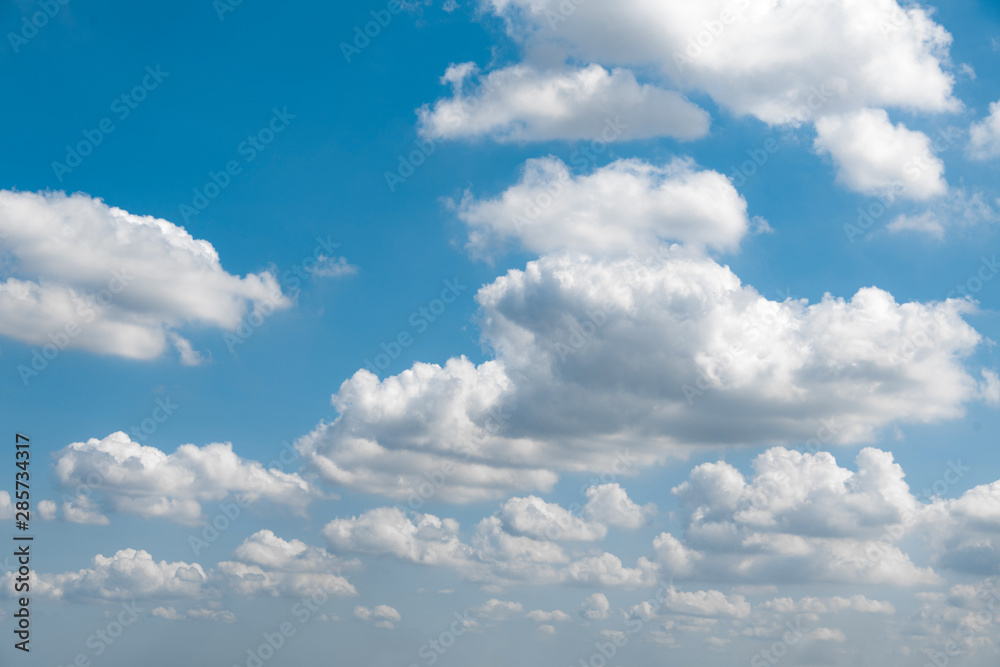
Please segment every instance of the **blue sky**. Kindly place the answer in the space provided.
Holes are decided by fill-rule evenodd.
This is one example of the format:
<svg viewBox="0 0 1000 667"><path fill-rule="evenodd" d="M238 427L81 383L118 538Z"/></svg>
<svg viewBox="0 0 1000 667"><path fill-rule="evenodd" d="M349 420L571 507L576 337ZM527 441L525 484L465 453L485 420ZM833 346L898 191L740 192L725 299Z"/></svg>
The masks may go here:
<svg viewBox="0 0 1000 667"><path fill-rule="evenodd" d="M0 192L0 422L31 437L32 652L13 648L14 575L3 574L4 660L29 664L354 665L585 664L994 665L1000 596L1000 460L992 449L1000 400L996 263L1000 145L1000 9L985 0L946 3L717 1L696 3L522 0L264 4L223 0L158 6L19 0L0 7L0 73L6 86ZM0 504L13 530L14 454Z"/></svg>

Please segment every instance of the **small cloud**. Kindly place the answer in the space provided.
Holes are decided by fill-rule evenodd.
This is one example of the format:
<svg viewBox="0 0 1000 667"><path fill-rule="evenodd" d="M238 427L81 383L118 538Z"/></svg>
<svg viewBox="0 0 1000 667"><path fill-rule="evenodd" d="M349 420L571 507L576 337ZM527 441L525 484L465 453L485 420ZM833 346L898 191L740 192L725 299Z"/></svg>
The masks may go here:
<svg viewBox="0 0 1000 667"><path fill-rule="evenodd" d="M317 265L313 273L316 277L329 278L333 278L356 274L359 270L357 266L349 264L345 257L332 258L320 255L317 260Z"/></svg>

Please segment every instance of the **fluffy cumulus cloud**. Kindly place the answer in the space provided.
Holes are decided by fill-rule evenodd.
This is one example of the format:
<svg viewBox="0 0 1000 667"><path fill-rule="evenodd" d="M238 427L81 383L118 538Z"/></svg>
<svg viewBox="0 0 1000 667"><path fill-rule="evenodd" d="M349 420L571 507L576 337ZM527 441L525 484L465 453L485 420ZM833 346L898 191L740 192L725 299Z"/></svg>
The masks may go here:
<svg viewBox="0 0 1000 667"><path fill-rule="evenodd" d="M952 96L954 77L948 70L951 35L932 20L930 11L914 4L901 5L895 0L841 0L819 3L802 0L779 3L768 0L713 0L695 3L657 3L629 0L609 6L553 0L485 0L482 5L505 20L507 32L522 47L525 63L483 76L484 83L511 78L507 72L538 71L534 63L551 63L560 57L590 65L580 71L611 71L624 79L629 68L654 73L654 83L684 91L704 92L733 114L754 116L765 123L795 125L816 121L822 137L816 148L834 156L842 183L859 190L883 189L907 176L906 163L915 157L927 163L898 189L901 196L924 199L944 192L943 164L923 151L929 137L881 119L885 109L938 113L958 110L962 104ZM491 104L490 113L476 113L477 125L465 118L451 124L468 132L491 121L511 129L531 126L533 104ZM982 154L989 142L987 129L974 138L973 154ZM459 109L465 100L457 91L452 99L437 103L443 109ZM459 83L472 69L468 65L451 73ZM498 97L522 99L519 85ZM561 76L550 72L536 75L543 79ZM589 99L586 108L597 108Z"/></svg>
<svg viewBox="0 0 1000 667"><path fill-rule="evenodd" d="M804 613L815 614L840 613L846 611L890 615L895 613L895 606L888 602L872 600L858 593L848 598L839 596L827 598L809 597L796 600L788 597L772 599L757 605L757 609L773 611L781 614Z"/></svg>
<svg viewBox="0 0 1000 667"><path fill-rule="evenodd" d="M331 554L322 548L309 546L298 540L284 540L269 530L261 530L247 538L232 554L232 560L220 562L210 575L224 588L245 595L256 595L298 597L321 591L328 595L343 597L358 595L356 589L341 573L343 569L357 569L361 565L357 560L346 561Z"/></svg>
<svg viewBox="0 0 1000 667"><path fill-rule="evenodd" d="M584 506L575 505L567 509L555 503L549 503L535 496L511 498L502 505L499 516L507 532L550 541L598 541L604 539L610 525L633 529L644 525L656 511L655 505L651 504L641 507L634 503L618 483L610 483L591 487L586 490L587 502Z"/></svg>
<svg viewBox="0 0 1000 667"><path fill-rule="evenodd" d="M992 483L975 486L955 499L935 499L921 516L921 531L931 545L935 563L941 567L967 575L1000 575L1000 480ZM944 474L938 486L950 487L970 467L961 465L961 461L952 463L952 468Z"/></svg>
<svg viewBox="0 0 1000 667"><path fill-rule="evenodd" d="M815 146L818 151L830 154L838 166L838 179L853 190L868 194L924 200L946 194L947 186L943 178L944 163L933 154L931 139L925 134L907 129L901 124L893 125L884 110L865 109L851 114L825 116L817 120Z"/></svg>
<svg viewBox="0 0 1000 667"><path fill-rule="evenodd" d="M484 4L506 20L509 34L526 44L527 54L542 53L541 46L553 48L579 60L617 65L652 66L683 88L705 91L722 104L739 114L751 114L771 124L785 122L807 104L820 84L828 81L836 94L826 104L837 108L894 107L933 112L955 110L959 104L952 96L953 76L945 70L952 38L944 28L934 22L927 10L913 4L903 8L894 0L844 0L816 3L800 0L778 3L768 0L713 0L695 3L649 3L642 0L628 0L610 5L595 3L566 3L559 0L490 0Z"/></svg>
<svg viewBox="0 0 1000 667"><path fill-rule="evenodd" d="M856 472L840 467L830 453L804 454L778 447L766 451L753 461L754 475L749 481L735 468L723 462L703 464L693 469L688 480L672 490L684 506L685 532L682 541L666 532L653 540L658 562L663 565L662 576L775 583L800 582L877 583L897 585L935 584L941 579L932 569L915 565L890 536L901 537L927 509L911 494L902 470L889 453L867 447L858 454Z"/></svg>
<svg viewBox="0 0 1000 667"><path fill-rule="evenodd" d="M594 593L587 598L581 605L580 612L581 617L588 620L602 620L608 617L610 609L610 604L606 596L601 593Z"/></svg>
<svg viewBox="0 0 1000 667"><path fill-rule="evenodd" d="M431 140L488 137L498 141L541 141L557 139L592 139L607 142L663 136L691 139L708 134L709 115L677 92L638 82L632 72L626 69L607 70L596 64L577 69L546 71L527 65L517 65L493 71L473 82L477 69L472 62L450 67L442 78L442 83L452 85L452 96L418 110L420 134Z"/></svg>
<svg viewBox="0 0 1000 667"><path fill-rule="evenodd" d="M750 605L742 595L733 595L729 596L715 590L685 592L677 590L671 587L664 596L662 610L667 612L688 615L712 617L721 616L729 616L737 618L745 618L749 616L751 609Z"/></svg>
<svg viewBox="0 0 1000 667"><path fill-rule="evenodd" d="M76 496L63 503L63 516L70 521L82 523L107 523L103 511L137 514L145 518L160 517L180 523L197 524L203 516L203 503L223 500L235 494L240 502L235 511L262 498L300 510L314 497L313 490L300 476L275 469L267 469L258 462L240 458L229 443L214 443L200 447L190 444L181 445L174 453L167 454L156 448L134 442L124 432L116 432L104 438L72 443L55 454L54 471L61 487Z"/></svg>
<svg viewBox="0 0 1000 667"><path fill-rule="evenodd" d="M1000 157L1000 101L990 104L988 116L980 121L973 123L970 129L970 139L968 149L971 157L978 160L986 160Z"/></svg>
<svg viewBox="0 0 1000 667"><path fill-rule="evenodd" d="M886 227L887 231L895 233L913 233L922 234L937 240L943 240L949 232L967 230L983 223L995 223L1000 221L1000 213L995 206L1000 203L979 191L968 191L963 188L951 188L947 195L922 204L920 210L899 214ZM845 227L851 240L860 232L860 228L852 227ZM988 269L992 272L994 265L990 264Z"/></svg>
<svg viewBox="0 0 1000 667"><path fill-rule="evenodd" d="M649 585L655 578L655 565L645 557L639 557L635 568L626 567L620 559L609 553L572 559L559 543L508 532L499 516L487 517L478 522L468 539L464 539L457 521L428 514L408 515L398 508L377 508L353 517L336 518L322 530L332 552L392 557L400 561L452 569L463 579L490 584L528 583L533 584L571 584L631 588Z"/></svg>
<svg viewBox="0 0 1000 667"><path fill-rule="evenodd" d="M172 340L185 363L196 364L201 358L176 330L188 325L233 330L249 312L287 308L290 304L273 273L265 272L240 277L225 272L215 249L207 241L195 239L185 229L165 220L132 214L84 194L0 192L0 248L4 281L0 286L0 334L34 345L52 344L134 359L152 359L161 355Z"/></svg>
<svg viewBox="0 0 1000 667"><path fill-rule="evenodd" d="M126 601L136 599L155 599L194 598L206 595L210 577L198 563L155 561L149 552L129 548L121 550L109 557L98 555L94 557L91 568L59 574L37 574L32 587L32 592L42 597ZM10 595L14 595L14 573L7 573L0 580L0 586Z"/></svg>
<svg viewBox="0 0 1000 667"><path fill-rule="evenodd" d="M543 254L559 250L607 256L631 254L662 241L677 241L694 248L734 249L750 228L746 204L727 178L717 172L699 169L688 159L676 159L660 166L637 160L620 160L586 174L572 176L567 165L555 157L528 160L520 181L495 198L477 199L468 193L457 206L457 215L469 227L469 248L474 254L483 255L502 243L515 239L527 251Z"/></svg>
<svg viewBox="0 0 1000 667"><path fill-rule="evenodd" d="M894 422L923 423L962 416L966 403L987 397L990 383L973 378L962 361L975 351L982 337L961 318L972 306L957 298L939 303L899 303L883 289L865 288L848 300L827 295L819 302L768 300L715 261L662 248L660 257L602 260L559 254L547 255L501 277L478 292L482 335L497 359L478 365L459 357L442 366L422 364L382 381L366 370L358 371L332 398L341 415L299 441L299 448L313 467L329 482L405 499L433 498L462 502L527 489L549 491L559 470L607 471L625 454L641 465L685 454L692 446L786 442L856 442L872 440L883 427Z"/></svg>
<svg viewBox="0 0 1000 667"><path fill-rule="evenodd" d="M60 599L103 600L158 600L204 599L209 607L181 612L164 606L157 615L168 620L199 619L225 621L233 620L231 613L219 608L217 599L224 594L300 597L321 591L329 596L340 597L357 596L356 588L341 574L342 569L359 569L358 560L343 560L318 547L310 547L297 540L285 541L269 530L261 530L248 538L232 553L232 560L219 562L214 568L205 568L197 563L157 561L145 550L123 549L110 556L98 555L93 558L92 567L73 572L54 574L39 573L31 589L41 596ZM0 591L14 597L15 574L11 572L0 577Z"/></svg>

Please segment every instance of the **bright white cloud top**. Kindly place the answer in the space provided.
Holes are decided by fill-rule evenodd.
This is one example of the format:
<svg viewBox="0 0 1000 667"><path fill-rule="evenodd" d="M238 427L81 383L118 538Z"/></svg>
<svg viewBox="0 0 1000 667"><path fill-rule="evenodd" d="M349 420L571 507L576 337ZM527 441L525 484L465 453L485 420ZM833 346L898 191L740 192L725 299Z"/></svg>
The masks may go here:
<svg viewBox="0 0 1000 667"><path fill-rule="evenodd" d="M226 273L213 246L165 220L131 214L84 194L5 192L0 190L0 232L3 236L5 282L0 287L0 334L35 345L51 344L134 359L153 359L161 355L172 340L186 363L197 363L189 344L176 330L191 324L233 330L250 311L283 309L292 305L273 274L266 271L241 277Z"/></svg>

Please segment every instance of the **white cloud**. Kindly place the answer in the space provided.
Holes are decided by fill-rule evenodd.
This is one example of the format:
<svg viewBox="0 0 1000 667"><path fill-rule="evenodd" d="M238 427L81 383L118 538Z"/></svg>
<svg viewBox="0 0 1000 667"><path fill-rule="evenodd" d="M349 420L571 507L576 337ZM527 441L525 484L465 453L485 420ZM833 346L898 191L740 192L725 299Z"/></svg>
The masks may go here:
<svg viewBox="0 0 1000 667"><path fill-rule="evenodd" d="M298 540L287 541L277 536L270 530L261 530L247 538L232 554L234 560L220 562L212 574L224 587L244 595L261 595L295 597L310 595L320 590L330 595L341 597L357 596L357 590L341 574L341 568L359 568L359 561L345 561L317 547L311 547Z"/></svg>
<svg viewBox="0 0 1000 667"><path fill-rule="evenodd" d="M57 513L57 507L56 503L50 500L41 500L38 505L38 514L45 520L51 520L55 518ZM2 499L0 499L0 505L2 505ZM2 509L0 509L0 514L2 514Z"/></svg>
<svg viewBox="0 0 1000 667"><path fill-rule="evenodd" d="M186 617L184 614L177 612L176 608L172 607L159 607L155 608L150 612L153 616L167 620L182 620Z"/></svg>
<svg viewBox="0 0 1000 667"><path fill-rule="evenodd" d="M351 519L340 518L333 520L324 527L323 534L333 549L339 552L392 555L402 560L429 565L460 565L466 561L471 550L458 539L459 525L452 519L441 519L432 515L417 515L415 521L411 521L401 510L394 508L376 508Z"/></svg>
<svg viewBox="0 0 1000 667"><path fill-rule="evenodd" d="M94 525L110 525L110 519L101 513L94 500L87 495L80 494L75 497L64 501L62 505L62 514L65 520L74 523Z"/></svg>
<svg viewBox="0 0 1000 667"><path fill-rule="evenodd" d="M334 278L356 274L359 270L357 266L349 264L345 257L328 257L322 254L318 256L316 268L312 272L314 276L325 278Z"/></svg>
<svg viewBox="0 0 1000 667"><path fill-rule="evenodd" d="M544 584L570 583L611 587L634 588L649 585L655 578L655 565L645 558L639 558L635 568L626 568L616 556L606 553L573 561L557 543L508 533L497 516L484 518L476 526L468 542L461 540L459 522L426 514L414 514L411 519L398 508L377 508L355 517L334 519L322 530L333 552L390 556L406 562L451 568L464 579L492 585L517 583Z"/></svg>
<svg viewBox="0 0 1000 667"><path fill-rule="evenodd" d="M536 538L557 541L565 540L594 541L603 539L607 532L606 526L599 523L591 523L583 520L557 504L548 503L535 496L530 496L525 498L511 498L501 506L500 517L509 533L525 535Z"/></svg>
<svg viewBox="0 0 1000 667"><path fill-rule="evenodd" d="M523 604L511 601L505 601L494 598L482 604L472 608L471 613L477 617L497 621L501 621L506 620L511 614L520 614L523 610Z"/></svg>
<svg viewBox="0 0 1000 667"><path fill-rule="evenodd" d="M947 185L943 178L944 164L933 152L930 138L921 132L910 130L901 124L893 125L883 109L865 109L848 114L823 116L816 121L817 136L815 142L816 150L830 154L838 166L838 179L851 189L865 194L899 196L917 200L926 200L947 193Z"/></svg>
<svg viewBox="0 0 1000 667"><path fill-rule="evenodd" d="M968 152L973 159L986 160L1000 157L1000 101L989 104L990 114L982 120L972 124L970 128L970 137Z"/></svg>
<svg viewBox="0 0 1000 667"><path fill-rule="evenodd" d="M0 491L0 519L9 519L13 517L13 507L9 493L5 491Z"/></svg>
<svg viewBox="0 0 1000 667"><path fill-rule="evenodd" d="M832 110L887 107L934 112L955 110L960 105L952 96L953 75L944 71L952 38L944 28L934 23L928 10L912 5L902 8L893 0L843 0L818 4L800 0L778 3L766 0L710 0L694 3L630 0L614 3L564 3L559 0L490 0L484 4L506 20L509 34L524 44L528 59L558 53L580 61L654 68L683 89L700 89L737 114L751 114L770 124L782 123L808 105L822 83L829 82L835 98L822 103Z"/></svg>
<svg viewBox="0 0 1000 667"><path fill-rule="evenodd" d="M553 541L597 541L605 538L609 525L632 529L642 527L655 513L656 507L651 503L642 508L635 504L619 484L611 483L586 488L587 503L581 506L575 504L568 510L557 504L547 502L535 496L512 498L502 504L498 515L508 533L527 536L535 539Z"/></svg>
<svg viewBox="0 0 1000 667"><path fill-rule="evenodd" d="M230 623L236 622L237 618L232 612L226 610L203 608L197 608L184 611L179 611L172 606L166 607L155 607L151 612L153 616L167 620L179 621L184 620L206 621Z"/></svg>
<svg viewBox="0 0 1000 667"><path fill-rule="evenodd" d="M690 160L676 159L660 166L637 160L619 160L587 174L572 175L566 164L555 157L527 160L520 181L493 199L476 199L468 192L457 206L457 215L469 228L469 251L481 256L508 240L516 238L524 249L541 254L564 250L606 256L639 252L662 241L680 241L689 246L733 250L750 228L746 203L725 176L713 171L697 169Z"/></svg>
<svg viewBox="0 0 1000 667"><path fill-rule="evenodd" d="M399 375L380 380L364 369L345 382L332 399L341 416L298 441L305 460L329 482L419 503L428 497L455 502L479 500L525 489L549 491L559 470L606 471L622 457L621 442L630 443L628 468L686 455L692 446L791 442L854 443L874 440L882 428L894 423L925 423L962 416L967 403L988 398L990 383L973 378L963 364L983 338L961 318L974 307L966 300L899 304L883 289L863 288L849 300L827 296L811 305L802 300L770 301L740 281L729 269L707 259L664 250L659 260L600 260L551 254L502 276L479 291L481 334L498 359L477 366L463 358L451 359L443 366L419 363Z"/></svg>
<svg viewBox="0 0 1000 667"><path fill-rule="evenodd" d="M682 139L692 139L708 134L709 114L690 102L677 92L638 83L632 72L625 69L607 70L595 63L582 69L546 71L527 65L518 65L492 71L479 79L476 85L471 82L477 69L471 62L449 67L441 82L452 86L452 96L418 110L420 135L433 140L471 138L486 136L498 141L542 141L560 139L590 139L610 141L670 136Z"/></svg>
<svg viewBox="0 0 1000 667"><path fill-rule="evenodd" d="M234 550L233 557L238 561L270 569L292 572L330 572L342 568L356 568L361 564L356 560L347 562L333 556L321 548L307 545L299 540L285 540L277 536L271 530L265 529L253 534Z"/></svg>
<svg viewBox="0 0 1000 667"><path fill-rule="evenodd" d="M394 622L400 622L401 616L395 608L381 603L372 609L360 605L355 607L353 613L356 618L366 621L375 621L375 626L380 628L389 629L394 629Z"/></svg>
<svg viewBox="0 0 1000 667"><path fill-rule="evenodd" d="M137 514L144 517L161 517L181 523L196 524L202 516L202 503L221 500L238 493L242 504L264 499L302 509L315 494L302 477L275 469L267 470L260 463L240 458L229 443L214 443L200 447L190 444L182 445L172 454L134 442L124 432L116 432L100 440L95 438L71 444L55 454L54 472L63 489L88 488L90 496L81 496L62 507L66 520L82 523L104 523L108 520L98 512L98 504L116 512Z"/></svg>
<svg viewBox="0 0 1000 667"><path fill-rule="evenodd" d="M482 456L484 448L498 452L511 444L495 435L497 419L491 412L511 385L499 364L490 361L477 367L464 358L449 360L444 367L419 362L411 369L382 381L364 369L343 383L331 401L341 414L333 423L323 423L296 443L305 460L328 482L411 502L411 506L419 507L430 497L456 502L468 502L503 496L511 489L550 490L558 477L540 464L530 468L530 441L514 446L515 461L505 464Z"/></svg>
<svg viewBox="0 0 1000 667"><path fill-rule="evenodd" d="M566 613L560 610L547 611L539 610L533 610L526 613L524 617L536 622L543 623L555 621L566 622L571 620L571 617Z"/></svg>
<svg viewBox="0 0 1000 667"><path fill-rule="evenodd" d="M186 613L186 617L191 620L230 623L236 622L237 618L231 611L203 608L190 609Z"/></svg>
<svg viewBox="0 0 1000 667"><path fill-rule="evenodd" d="M826 598L809 597L796 600L788 597L772 599L757 605L756 609L773 611L780 614L804 613L813 614L835 614L847 611L892 615L896 612L894 605L888 602L868 599L864 595L856 594L848 598L837 596Z"/></svg>
<svg viewBox="0 0 1000 667"><path fill-rule="evenodd" d="M583 618L589 620L604 620L609 616L610 604L607 598L601 593L595 593L591 595L582 603L580 613Z"/></svg>
<svg viewBox="0 0 1000 667"><path fill-rule="evenodd" d="M902 195L922 200L946 191L941 162L923 151L924 136L879 118L886 108L933 113L958 111L962 105L952 94L954 79L948 52L953 37L931 19L932 11L910 3L903 7L895 0L839 0L818 4L805 0L777 3L770 0L711 0L695 3L626 0L608 6L600 3L568 3L561 0L485 0L482 4L504 19L509 36L521 46L525 63L487 74L485 81L510 79L508 72L530 71L543 80L566 75L545 69L549 64L571 61L605 72L608 67L623 77L629 68L654 76L653 85L707 93L722 107L735 114L753 116L768 124L797 126L820 119L818 148L833 154L842 183L864 192L881 191L901 181ZM531 100L519 104L491 105L479 123L503 122L517 129L531 122L533 105L545 96L517 96L520 86L512 86L511 98ZM981 130L972 152L989 145L989 130ZM459 83L472 72L470 66L452 72L450 80ZM903 165L914 156L927 161L923 167L908 169ZM454 124L469 132L468 121Z"/></svg>
<svg viewBox="0 0 1000 667"><path fill-rule="evenodd" d="M875 559L870 545L887 534L904 534L913 527L922 509L903 479L903 472L890 453L866 447L857 455L857 473L840 467L829 453L803 454L777 447L760 454L753 462L755 474L748 483L735 468L725 463L703 464L692 470L689 480L672 489L684 506L686 525L683 542L666 533L653 540L663 577L777 583L802 582L877 583L896 585L935 584L940 579L932 569L915 566L896 544L881 543Z"/></svg>
<svg viewBox="0 0 1000 667"><path fill-rule="evenodd" d="M615 526L632 529L638 528L647 523L656 512L656 506L651 503L641 507L634 503L628 496L625 490L617 483L609 483L587 488L586 494L588 501L584 509L584 513L591 521L608 526Z"/></svg>
<svg viewBox="0 0 1000 667"><path fill-rule="evenodd" d="M32 587L32 592L40 596L52 598L96 599L122 601L136 599L173 599L201 597L207 593L208 576L202 566L196 563L154 561L151 555L144 550L122 549L109 558L99 554L94 557L91 568L60 574L36 574L36 581ZM7 573L0 580L3 587L10 595L14 594L14 573Z"/></svg>
<svg viewBox="0 0 1000 667"><path fill-rule="evenodd" d="M34 345L51 344L134 359L152 359L162 355L171 339L178 348L184 363L193 364L199 357L177 330L187 325L233 330L250 310L287 308L290 304L272 273L264 272L240 277L226 273L212 244L194 238L182 228L162 219L132 214L84 194L0 192L0 233L3 237L5 283L0 284L0 334Z"/></svg>
<svg viewBox="0 0 1000 667"><path fill-rule="evenodd" d="M664 597L661 610L666 613L712 617L723 616L737 618L747 618L752 608L742 595L734 595L728 596L718 590L694 591L690 592L678 591L671 586Z"/></svg>

